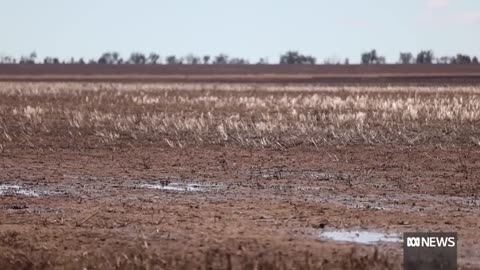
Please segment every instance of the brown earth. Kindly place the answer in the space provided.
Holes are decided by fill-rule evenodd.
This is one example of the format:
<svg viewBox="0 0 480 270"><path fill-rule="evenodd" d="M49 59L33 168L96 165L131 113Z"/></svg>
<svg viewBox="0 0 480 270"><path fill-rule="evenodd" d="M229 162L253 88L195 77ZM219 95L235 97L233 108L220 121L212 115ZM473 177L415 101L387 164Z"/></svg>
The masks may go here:
<svg viewBox="0 0 480 270"><path fill-rule="evenodd" d="M401 243L377 243L368 245L334 241L320 237L321 232L338 229L399 233L415 231L455 231L459 233L459 269L480 269L480 178L480 149L472 141L479 127L474 114L451 122L427 110L418 112L419 120L405 120L394 114L394 128L373 114L384 107L367 107L366 131L359 131L360 126L348 122L332 127L334 133L347 135L302 143L309 136L324 136L301 117L294 121L289 110L293 108L296 115L313 111L307 107L303 111L289 102L269 105L267 101L284 99L307 102L315 94L325 98L356 96L355 92L282 92L277 94L259 90L251 92L168 90L112 90L122 87L117 85L94 91L79 90L77 85L59 85L15 84L1 85L0 198L0 269L401 269L402 261ZM283 111L280 122L285 118L306 131L298 132L291 126L281 133L273 128L263 134L266 143L243 144L256 130L253 126L238 135L242 140L227 139L217 144L215 137L222 136L212 127L181 126L190 116L207 112L226 119L238 113L241 120L260 121L268 126L268 119ZM412 93L373 91L359 96L382 104L392 98L413 99ZM471 93L417 94L414 99L455 98L474 101L478 94L474 88ZM162 111L179 120L173 125L164 124L167 130L157 131L150 128L162 124L146 121ZM114 114L126 119L137 114L127 132L115 125ZM222 98L233 96L234 101L249 97L258 97L251 107L228 100L222 108ZM153 189L154 185L171 187L176 184L194 184L177 190ZM342 115L357 107L348 107L319 113ZM455 112L469 113L467 105L456 100ZM67 109L82 111L81 117L68 118ZM383 138L380 142L369 136L375 128ZM143 98L141 104L133 103L130 95ZM406 135L422 139L412 141L401 139ZM101 132L119 133L119 137L106 136ZM224 133L234 137L226 122ZM90 120L86 111L98 111ZM282 147L275 147L274 134L280 134L276 141ZM199 103L206 98L213 99L214 103ZM178 144L165 144L163 137ZM391 130L382 134L383 124Z"/></svg>
<svg viewBox="0 0 480 270"><path fill-rule="evenodd" d="M480 83L480 65L444 65L440 64L432 65L401 65L397 64L381 65L143 65L59 64L55 65L49 64L0 64L0 81L53 81L123 82L208 82L241 83L331 83L339 84L354 83L369 83L373 84L384 83L409 83L476 84Z"/></svg>
<svg viewBox="0 0 480 270"><path fill-rule="evenodd" d="M304 149L247 151L237 148L219 147L176 150L163 148L127 149L119 151L91 150L81 152L63 151L58 152L14 151L2 155L2 183L17 184L45 195L29 197L12 194L0 197L0 264L3 269L117 269L193 268L210 269L248 269L256 265L261 269L401 269L401 244L357 245L326 240L319 237L321 230L352 228L394 232L425 231L459 231L460 261L464 269L478 269L480 265L478 180L480 152L470 149L440 149L433 147L378 147L352 146L347 147L323 147L318 150ZM220 184L225 186L197 192L159 190L147 189L141 185L168 181L177 182ZM464 156L470 176L463 176L457 159ZM143 158L147 153L150 158L146 167ZM352 175L352 180L342 179L340 175ZM308 177L308 173L315 173L319 176Z"/></svg>

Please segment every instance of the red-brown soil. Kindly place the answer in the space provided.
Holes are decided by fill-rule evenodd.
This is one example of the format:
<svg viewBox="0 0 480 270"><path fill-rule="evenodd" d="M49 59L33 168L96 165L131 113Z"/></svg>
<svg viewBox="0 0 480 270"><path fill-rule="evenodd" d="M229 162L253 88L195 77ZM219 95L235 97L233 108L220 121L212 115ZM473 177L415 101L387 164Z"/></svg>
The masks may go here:
<svg viewBox="0 0 480 270"><path fill-rule="evenodd" d="M477 107L478 90L467 88L458 93L416 93L389 90L366 93L349 92L345 90L304 92L167 90L157 86L147 89L120 89L122 85L86 85L84 90L78 85L0 84L0 269L402 269L402 243L376 243L368 245L333 241L319 236L327 230L367 230L395 233L422 231L454 231L459 233L459 269L480 269L480 149L478 145L478 117L472 109ZM403 118L403 109L392 112L389 103L392 99L396 105L406 101L416 118ZM152 189L152 185L172 184L194 184L190 190ZM330 99L338 105L315 111L303 104L331 106ZM345 120L352 110L363 117L349 122ZM210 114L207 120L195 116Z"/></svg>
<svg viewBox="0 0 480 270"><path fill-rule="evenodd" d="M302 148L285 151L258 150L252 151L226 147L194 148L179 150L160 148L138 148L115 151L99 150L46 152L28 151L14 151L2 154L2 183L17 184L34 191L49 194L36 197L12 195L0 197L0 264L3 269L81 269L130 268L143 269L180 268L248 269L255 265L262 269L401 269L401 244L359 245L329 241L319 237L320 231L339 228L352 228L394 232L423 231L459 231L460 261L464 269L476 269L480 267L478 178L480 153L476 150L460 148L448 149L396 146L382 147L351 146L347 147L322 147L316 150ZM198 192L155 190L140 187L169 179L175 182L222 184L226 187ZM458 157L463 157L470 176L465 176L459 169ZM310 172L325 173L317 179L288 172ZM352 176L351 181L339 178L339 174ZM144 162L145 154L149 156L148 165Z"/></svg>
<svg viewBox="0 0 480 270"><path fill-rule="evenodd" d="M103 82L218 82L241 83L253 82L268 83L337 83L341 84L350 83L434 83L465 84L480 83L480 65L399 65L395 64L387 65L133 65L69 64L47 65L39 64L35 65L23 64L0 64L0 81L80 81Z"/></svg>

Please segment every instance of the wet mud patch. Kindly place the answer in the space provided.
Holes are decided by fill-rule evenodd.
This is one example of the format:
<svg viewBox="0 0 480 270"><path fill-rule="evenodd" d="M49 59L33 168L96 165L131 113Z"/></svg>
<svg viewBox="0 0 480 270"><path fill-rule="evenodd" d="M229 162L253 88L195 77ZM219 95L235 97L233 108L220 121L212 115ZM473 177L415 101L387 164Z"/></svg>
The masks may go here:
<svg viewBox="0 0 480 270"><path fill-rule="evenodd" d="M248 178L251 180L257 179L272 180L290 179L301 180L328 181L344 181L348 180L353 177L349 174L338 172L333 172L321 170L309 170L311 169L301 170L291 169L281 166L277 166L279 167L263 168L254 167L249 170L243 171L237 174Z"/></svg>
<svg viewBox="0 0 480 270"><path fill-rule="evenodd" d="M227 188L227 186L223 184L213 183L214 184L194 183L190 183L172 182L165 180L157 183L149 184L143 184L139 186L142 188L167 191L182 192L202 192L219 190Z"/></svg>
<svg viewBox="0 0 480 270"><path fill-rule="evenodd" d="M377 231L361 230L327 230L319 233L319 237L323 239L331 240L339 242L346 242L362 244L373 245L381 243L398 243L402 242L402 238L400 234L392 233L386 233Z"/></svg>
<svg viewBox="0 0 480 270"><path fill-rule="evenodd" d="M18 185L0 184L0 196L6 196L10 195L15 196L13 195L19 196L38 197L39 193L31 189L28 189L24 187Z"/></svg>
<svg viewBox="0 0 480 270"><path fill-rule="evenodd" d="M106 177L87 175L78 175L70 174L66 174L62 176L67 179L77 180L84 181L111 181L116 179L113 177Z"/></svg>
<svg viewBox="0 0 480 270"><path fill-rule="evenodd" d="M19 203L11 203L3 206L1 209L8 211L7 212L16 213L20 213L39 214L60 214L64 212L64 210L60 208L56 208L40 206L32 205L25 203L17 202Z"/></svg>
<svg viewBox="0 0 480 270"><path fill-rule="evenodd" d="M465 209L477 210L480 202L476 197L463 197L442 195L412 194L405 193L403 194L395 194L383 195L379 194L359 195L345 195L339 194L335 195L327 194L324 199L326 201L337 203L352 209L366 209L390 211L415 212L430 212L435 213L439 207L453 207Z"/></svg>

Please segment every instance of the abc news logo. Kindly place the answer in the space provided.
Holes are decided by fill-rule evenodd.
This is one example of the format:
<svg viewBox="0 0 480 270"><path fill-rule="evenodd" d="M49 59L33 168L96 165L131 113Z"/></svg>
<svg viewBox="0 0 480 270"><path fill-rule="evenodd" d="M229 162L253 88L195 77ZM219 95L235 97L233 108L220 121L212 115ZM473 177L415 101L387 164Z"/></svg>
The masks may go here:
<svg viewBox="0 0 480 270"><path fill-rule="evenodd" d="M457 270L457 233L404 233L404 270Z"/></svg>
<svg viewBox="0 0 480 270"><path fill-rule="evenodd" d="M441 247L445 248L449 247L451 248L456 247L456 238L454 237L407 237L406 240L407 243L407 247L413 247L432 248L436 248Z"/></svg>

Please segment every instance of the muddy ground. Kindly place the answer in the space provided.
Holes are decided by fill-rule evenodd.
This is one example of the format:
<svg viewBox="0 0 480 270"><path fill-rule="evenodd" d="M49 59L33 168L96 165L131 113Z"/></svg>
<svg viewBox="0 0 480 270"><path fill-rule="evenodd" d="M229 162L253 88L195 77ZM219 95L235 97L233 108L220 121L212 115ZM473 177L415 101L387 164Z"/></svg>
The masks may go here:
<svg viewBox="0 0 480 270"><path fill-rule="evenodd" d="M459 269L480 269L480 149L472 138L478 134L477 116L464 113L467 120L458 125L426 112L424 116L436 125L431 127L422 122L415 125L396 116L400 132L422 139L411 141L395 139L399 132L380 133L385 140L374 140L358 130L347 137L331 137L330 141L298 143L298 138L323 135L310 128L291 138L277 137L279 147L275 147L275 128L264 134L269 141L242 145L251 133L240 134L241 140L226 140L216 144L217 134L202 130L188 143L188 135L198 129L183 129L183 133L166 129L159 135L144 127L142 121L132 121L128 137L113 127L85 121L85 116L73 118L77 122L67 121L65 115L45 108L75 108L105 92L78 94L81 98L40 92L38 85L28 85L35 90L23 96L6 91L0 104L3 133L0 155L0 269L402 269L402 245L400 238L403 232L430 231L454 231L459 233ZM356 243L325 238L324 233L338 230L394 234L392 242ZM101 109L107 112L141 114L131 108L135 106L119 98L117 107L103 107L120 95L112 91L102 106L92 105L85 110ZM151 118L156 107L163 106L185 122L184 109L161 103L147 108ZM187 140L178 145L153 140L160 136L175 141L179 135ZM249 110L270 120L268 111L246 107L245 115ZM95 128L121 134L105 140L104 133L96 133ZM137 110L155 98L153 89ZM383 123L370 120L364 122L371 129ZM188 95L198 95L184 91L176 94L189 102ZM345 124L336 126L333 131L344 134ZM192 106L187 108L192 114L205 109ZM451 110L463 112L463 102ZM370 99L390 94L372 93ZM215 109L229 115L228 107ZM465 95L465 99L475 99L476 93ZM259 95L251 92L236 95ZM93 118L105 119L101 113ZM343 90L338 96L350 95Z"/></svg>
<svg viewBox="0 0 480 270"><path fill-rule="evenodd" d="M169 269L173 268L234 269L258 267L258 269L290 268L315 269L400 269L402 257L401 243L379 243L367 245L337 242L320 237L322 230L353 229L395 233L415 231L459 231L459 260L464 269L478 269L480 265L480 252L478 180L480 152L474 149L440 149L433 147L386 146L382 147L351 146L347 147L323 147L317 150L305 149L248 151L236 148L143 149L70 151L56 152L14 151L1 156L1 184L16 185L35 194L19 194L19 189L11 189L0 196L0 264L3 269L103 269L108 268ZM172 183L196 184L183 189L153 189L154 185L167 186ZM143 158L146 152L151 156L147 163Z"/></svg>

